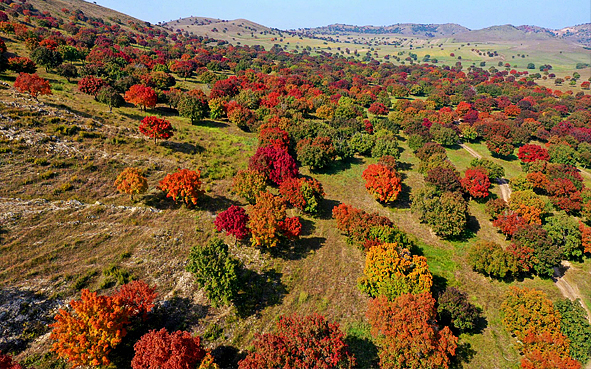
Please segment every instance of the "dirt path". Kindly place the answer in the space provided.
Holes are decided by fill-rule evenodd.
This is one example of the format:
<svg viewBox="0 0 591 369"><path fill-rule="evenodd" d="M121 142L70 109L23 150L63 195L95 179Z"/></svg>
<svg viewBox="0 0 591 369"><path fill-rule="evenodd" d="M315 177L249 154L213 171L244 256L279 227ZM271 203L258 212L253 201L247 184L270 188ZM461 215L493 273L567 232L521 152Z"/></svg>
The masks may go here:
<svg viewBox="0 0 591 369"><path fill-rule="evenodd" d="M508 202L510 198L511 192L511 190L506 179L502 178L498 178L497 181L498 184L501 192L501 196L505 202ZM459 145L474 157L478 159L482 159L482 155L481 155L473 149L462 143Z"/></svg>
<svg viewBox="0 0 591 369"><path fill-rule="evenodd" d="M553 281L562 294L567 298L574 301L574 300L579 299L580 304L586 311L588 320L589 320L591 324L591 312L583 301L583 297L580 292L577 286L574 284L569 283L570 275L572 272L572 267L571 263L567 261L562 261L562 268L556 266L554 269Z"/></svg>

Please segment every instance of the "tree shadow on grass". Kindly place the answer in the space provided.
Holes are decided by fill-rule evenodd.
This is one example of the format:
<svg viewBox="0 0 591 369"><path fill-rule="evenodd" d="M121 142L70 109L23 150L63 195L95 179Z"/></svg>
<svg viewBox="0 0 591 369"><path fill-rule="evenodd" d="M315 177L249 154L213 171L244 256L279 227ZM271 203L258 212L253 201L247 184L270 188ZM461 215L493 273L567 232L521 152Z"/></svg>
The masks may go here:
<svg viewBox="0 0 591 369"><path fill-rule="evenodd" d="M327 220L332 219L332 213L333 209L341 204L339 201L330 199L323 199L320 204L318 215L319 220L320 219Z"/></svg>
<svg viewBox="0 0 591 369"><path fill-rule="evenodd" d="M238 206L242 206L242 204L238 202L222 196L217 196L204 194L199 197L198 201L198 205L199 209L206 210L216 214L222 211L226 210L233 205Z"/></svg>
<svg viewBox="0 0 591 369"><path fill-rule="evenodd" d="M213 350L211 352L214 358L214 362L222 369L231 368L238 368L238 362L246 357L246 353L242 352L235 347L231 346L222 345L217 347Z"/></svg>
<svg viewBox="0 0 591 369"><path fill-rule="evenodd" d="M162 191L152 191L144 195L142 202L146 205L160 210L171 210L178 209L183 205L175 202L171 198L167 198L165 193Z"/></svg>
<svg viewBox="0 0 591 369"><path fill-rule="evenodd" d="M129 368L134 355L134 351L133 346L142 336L152 330L159 330L164 328L170 333L180 330L187 331L208 314L209 307L204 305L194 304L192 300L187 298L173 297L171 299L159 302L153 309L149 315L147 320L143 321L139 318L134 318L131 325L127 329L127 334L112 352L109 356L115 367L122 368Z"/></svg>
<svg viewBox="0 0 591 369"><path fill-rule="evenodd" d="M266 270L260 273L244 268L240 274L241 290L234 301L234 303L237 309L237 313L242 319L258 313L266 307L276 305L281 303L288 290L281 280L282 274L273 269Z"/></svg>
<svg viewBox="0 0 591 369"><path fill-rule="evenodd" d="M159 144L162 146L171 149L176 152L180 152L188 155L192 155L196 154L201 153L206 150L203 147L189 143L185 142L163 141Z"/></svg>
<svg viewBox="0 0 591 369"><path fill-rule="evenodd" d="M411 163L403 162L398 162L397 161L396 166L397 171L410 171L415 166Z"/></svg>
<svg viewBox="0 0 591 369"><path fill-rule="evenodd" d="M299 240L291 242L287 242L285 245L277 247L269 251L269 254L275 258L280 258L286 260L299 260L303 259L310 254L310 252L317 250L323 246L327 239L323 237L308 237L306 238L300 238Z"/></svg>
<svg viewBox="0 0 591 369"><path fill-rule="evenodd" d="M350 169L354 165L358 165L363 163L362 159L357 157L353 157L348 159L335 161L332 165L326 168L314 171L314 173L329 175L339 174L337 173Z"/></svg>
<svg viewBox="0 0 591 369"><path fill-rule="evenodd" d="M356 335L346 335L345 342L349 347L356 360L356 364L355 368L379 368L378 348L370 338Z"/></svg>
<svg viewBox="0 0 591 369"><path fill-rule="evenodd" d="M452 359L450 363L450 369L460 369L464 367L464 364L468 364L476 354L476 351L472 348L470 343L466 342L459 342L456 351L456 355Z"/></svg>

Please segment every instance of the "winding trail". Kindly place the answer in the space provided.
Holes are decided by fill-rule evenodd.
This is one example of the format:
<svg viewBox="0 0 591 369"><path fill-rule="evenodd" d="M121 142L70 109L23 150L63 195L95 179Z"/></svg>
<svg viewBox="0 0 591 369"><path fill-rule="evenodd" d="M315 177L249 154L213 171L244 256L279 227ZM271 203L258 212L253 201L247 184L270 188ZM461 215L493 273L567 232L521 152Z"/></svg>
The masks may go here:
<svg viewBox="0 0 591 369"><path fill-rule="evenodd" d="M510 198L511 193L511 189L510 188L507 180L503 178L497 178L497 183L498 183L501 194L501 196L505 202L508 202ZM458 144L470 154L474 157L478 159L482 159L482 155L481 155L473 149L462 143Z"/></svg>
<svg viewBox="0 0 591 369"><path fill-rule="evenodd" d="M583 301L583 297L580 292L577 286L574 284L569 283L567 275L572 269L572 265L567 261L563 261L561 266L554 267L554 274L552 278L556 287L557 287L563 296L573 301L579 299L579 302L586 312L588 321L591 323L591 312ZM507 202L509 201L511 194L511 190L506 179L498 177L497 182L499 186L503 200ZM477 159L482 159L482 155L466 145L460 142L460 146ZM591 361L584 367L587 369L591 369ZM589 174L588 172L584 172L585 174Z"/></svg>

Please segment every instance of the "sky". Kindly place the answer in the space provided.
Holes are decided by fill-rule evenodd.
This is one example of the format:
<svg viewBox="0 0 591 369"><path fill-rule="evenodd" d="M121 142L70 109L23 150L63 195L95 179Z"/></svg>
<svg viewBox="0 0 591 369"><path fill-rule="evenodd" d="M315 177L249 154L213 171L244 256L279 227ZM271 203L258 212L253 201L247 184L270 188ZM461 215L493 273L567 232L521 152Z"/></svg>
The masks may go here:
<svg viewBox="0 0 591 369"><path fill-rule="evenodd" d="M337 23L357 25L389 25L397 23L457 23L471 29L479 29L494 25L512 24L517 26L525 24L557 29L584 23L591 23L591 0L585 0L458 0L454 1L444 0L282 0L156 0L96 0L97 4L110 8L152 23L174 20L191 16L211 17L230 20L244 18L268 27L283 29L291 29L322 26Z"/></svg>

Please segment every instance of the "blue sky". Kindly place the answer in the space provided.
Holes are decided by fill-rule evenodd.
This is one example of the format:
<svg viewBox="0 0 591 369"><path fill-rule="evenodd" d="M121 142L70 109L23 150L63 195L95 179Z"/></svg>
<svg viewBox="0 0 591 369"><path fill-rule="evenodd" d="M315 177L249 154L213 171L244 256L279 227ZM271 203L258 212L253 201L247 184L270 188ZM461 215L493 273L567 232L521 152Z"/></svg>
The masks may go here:
<svg viewBox="0 0 591 369"><path fill-rule="evenodd" d="M284 29L321 26L336 23L360 25L388 25L396 23L457 23L472 29L478 29L494 25L512 24L517 25L528 24L551 28L561 28L578 24L591 22L591 0L459 0L455 1L437 0L318 0L311 1L297 0L257 0L251 1L227 0L96 0L97 4L108 7L149 22L167 21L190 16L202 16L225 19L245 18L269 27Z"/></svg>

